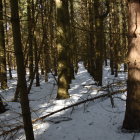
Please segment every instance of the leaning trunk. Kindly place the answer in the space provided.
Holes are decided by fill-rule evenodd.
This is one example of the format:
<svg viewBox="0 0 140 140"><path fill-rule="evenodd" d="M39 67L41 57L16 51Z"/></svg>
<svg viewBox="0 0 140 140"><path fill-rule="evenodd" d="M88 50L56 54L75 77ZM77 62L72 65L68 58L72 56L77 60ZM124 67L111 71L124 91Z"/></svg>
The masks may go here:
<svg viewBox="0 0 140 140"><path fill-rule="evenodd" d="M25 75L25 69L23 53L22 48L21 38L20 25L18 9L18 0L10 0L11 8L11 16L12 26L13 36L14 48L16 59L17 66L18 82L19 89L20 95L20 100L22 112L23 120L24 124L24 128L26 137L26 140L34 140L33 128L32 125L30 109L29 104L28 96L27 85Z"/></svg>

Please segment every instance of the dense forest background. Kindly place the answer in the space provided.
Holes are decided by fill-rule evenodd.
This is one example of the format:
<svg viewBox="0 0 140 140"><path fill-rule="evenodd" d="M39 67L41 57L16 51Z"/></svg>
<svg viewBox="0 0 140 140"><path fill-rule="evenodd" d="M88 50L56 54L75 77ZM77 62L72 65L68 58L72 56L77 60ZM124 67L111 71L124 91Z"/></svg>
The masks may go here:
<svg viewBox="0 0 140 140"><path fill-rule="evenodd" d="M13 70L17 71L17 84L13 101L16 102L20 101L21 105L25 133L27 140L33 140L34 138L28 97L34 82L38 88L40 85L40 79L44 78L45 82L48 82L48 74L51 73L56 81L58 87L57 92L56 99L65 99L70 98L69 90L71 82L75 77L75 75L78 71L78 62L82 61L85 67L89 73L94 79L96 87L97 86L103 87L103 66L109 66L111 70L110 74L117 78L119 73L128 72L128 81L127 87L128 95L126 107L127 107L124 121L123 128L130 130L140 130L140 109L139 104L140 96L139 86L140 88L139 75L139 47L140 39L139 35L140 21L140 5L139 0L73 0L0 0L0 75L1 91L8 89L8 81L13 79ZM0 95L0 113L6 112L6 109ZM123 70L119 69L123 66Z"/></svg>

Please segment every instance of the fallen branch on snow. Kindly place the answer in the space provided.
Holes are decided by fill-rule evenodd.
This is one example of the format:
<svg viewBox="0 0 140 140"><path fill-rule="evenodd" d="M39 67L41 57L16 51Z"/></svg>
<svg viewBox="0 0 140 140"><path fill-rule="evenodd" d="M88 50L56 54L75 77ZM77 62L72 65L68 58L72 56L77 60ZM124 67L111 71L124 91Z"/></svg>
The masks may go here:
<svg viewBox="0 0 140 140"><path fill-rule="evenodd" d="M127 91L126 89L122 89L124 90L120 90L110 93L108 93L101 95L88 99L84 100L68 106L55 111L43 116L32 121L32 123L34 123L40 120L42 120L48 117L53 115L54 114L55 114L64 110L66 110L75 106L77 106L90 101L93 101L100 98L109 97L111 95L119 94L123 93ZM3 136L15 131L19 130L20 129L25 127L22 125L20 125L10 130L4 132L0 134L0 136Z"/></svg>

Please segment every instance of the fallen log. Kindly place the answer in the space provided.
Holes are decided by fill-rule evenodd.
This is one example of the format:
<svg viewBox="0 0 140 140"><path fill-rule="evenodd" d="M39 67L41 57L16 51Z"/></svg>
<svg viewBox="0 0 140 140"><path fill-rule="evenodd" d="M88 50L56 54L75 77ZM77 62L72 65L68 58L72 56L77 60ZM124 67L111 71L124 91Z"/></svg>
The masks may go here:
<svg viewBox="0 0 140 140"><path fill-rule="evenodd" d="M66 110L75 106L77 106L87 102L93 101L97 99L103 98L108 96L109 97L111 95L119 94L123 93L127 91L128 90L125 89L121 90L110 93L103 94L89 99L84 100L68 106L66 107L64 107L60 109L55 111L43 116L32 121L32 123L34 123L40 120L42 120L46 118L55 114L64 110ZM10 133L18 130L24 127L22 126L24 125L20 125L10 130L4 132L0 134L0 136L6 135Z"/></svg>
<svg viewBox="0 0 140 140"><path fill-rule="evenodd" d="M62 111L65 110L66 110L72 107L77 106L90 101L93 101L100 98L106 97L111 95L120 94L126 92L126 89L121 90L117 91L116 91L112 93L109 93L101 95L88 99L81 101L76 103L63 108L55 111L43 116L32 121L34 123L38 121L38 120L42 120L45 119L45 118L57 113Z"/></svg>

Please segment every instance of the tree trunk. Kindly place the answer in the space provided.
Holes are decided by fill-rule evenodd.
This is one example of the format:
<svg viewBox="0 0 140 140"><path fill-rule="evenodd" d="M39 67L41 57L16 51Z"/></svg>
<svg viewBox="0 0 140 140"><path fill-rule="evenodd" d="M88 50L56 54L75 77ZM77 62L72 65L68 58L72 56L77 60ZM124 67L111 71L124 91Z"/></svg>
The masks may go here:
<svg viewBox="0 0 140 140"><path fill-rule="evenodd" d="M71 33L70 31L71 35L71 43L72 49L71 53L72 57L71 55L72 59L72 68L73 66L72 70L72 74L71 74L73 79L75 79L74 74L78 70L77 66L78 68L78 58L77 54L78 50L77 51L78 47L77 49L78 44L77 41L77 36L76 31L74 27L75 23L74 18L75 20L75 13L74 4L74 0L69 0L70 4L70 27Z"/></svg>
<svg viewBox="0 0 140 140"><path fill-rule="evenodd" d="M94 29L94 9L93 0L89 0L88 10L89 14L88 12L89 16L89 24L90 32L88 34L88 54L87 59L88 57L88 70L90 74L94 77L95 75L95 35L93 31Z"/></svg>
<svg viewBox="0 0 140 140"><path fill-rule="evenodd" d="M7 87L7 79L6 64L6 56L5 41L4 29L3 20L3 7L2 0L0 0L0 77L1 87L2 89L6 89Z"/></svg>
<svg viewBox="0 0 140 140"><path fill-rule="evenodd" d="M13 101L16 102L18 101L20 91L19 90L19 85L17 80L16 92L15 90L15 92Z"/></svg>
<svg viewBox="0 0 140 140"><path fill-rule="evenodd" d="M31 15L31 0L27 0L27 5L28 3L27 8L27 12L28 26L28 42L29 46L28 44L29 50L28 49L29 62L29 80L33 78L33 31L32 30L34 25L33 24L33 20L32 19L33 17Z"/></svg>
<svg viewBox="0 0 140 140"><path fill-rule="evenodd" d="M9 44L10 41L9 40L8 27L8 21L6 16L5 19L5 45L7 46L8 50L8 51L12 48L11 47ZM12 57L10 52L8 52L7 53L7 61L9 74L10 81L12 78L12 60L13 62ZM3 1L3 2L5 9L4 10L4 14L7 15L8 14L7 11L6 5L7 6L6 0Z"/></svg>
<svg viewBox="0 0 140 140"><path fill-rule="evenodd" d="M124 122L123 123L123 128L129 130L136 130L140 131L140 1L138 0L132 0L130 1L129 2L129 44L128 61L129 61L128 68L128 75L127 92L126 109Z"/></svg>
<svg viewBox="0 0 140 140"><path fill-rule="evenodd" d="M12 77L13 79L12 74L11 61L12 61L11 58L11 56L9 52L7 55L7 62L8 60L7 64L8 62L9 74L9 78L12 79Z"/></svg>
<svg viewBox="0 0 140 140"><path fill-rule="evenodd" d="M1 98L0 96L0 113L4 113L6 111Z"/></svg>
<svg viewBox="0 0 140 140"><path fill-rule="evenodd" d="M96 67L95 67L96 69L94 77L96 82L97 82L99 86L102 86L102 76L103 70L102 72L103 58L103 51L102 53L103 49L104 40L103 29L104 31L103 26L103 19L105 18L102 18L99 11L100 9L99 4L100 6L100 2L97 0L95 0L94 4L95 16L95 23L96 31L95 35L96 41L95 45L96 51L96 59L95 64L96 62Z"/></svg>
<svg viewBox="0 0 140 140"><path fill-rule="evenodd" d="M17 66L18 82L20 94L20 100L22 112L23 120L24 124L24 128L26 137L26 140L34 140L33 127L32 128L31 115L30 110L28 97L27 90L27 85L25 75L26 75L25 71L24 60L22 48L21 37L20 27L20 23L18 9L18 0L10 0L11 10L11 18L12 26L13 36L14 48L16 59Z"/></svg>
<svg viewBox="0 0 140 140"><path fill-rule="evenodd" d="M64 0L58 0L56 1L57 13L57 41L58 59L58 86L57 97L58 99L62 99L69 98L69 95L68 90L69 86L68 65L68 60L67 56L69 44L68 45L69 33L69 22L68 5L68 1Z"/></svg>
<svg viewBox="0 0 140 140"><path fill-rule="evenodd" d="M39 73L39 69L38 62L39 64L38 58L39 60L38 56L39 58L38 52L38 48L37 44L36 35L34 37L34 50L35 64L35 74L36 78L35 76L36 80L36 87L40 86L40 80Z"/></svg>

